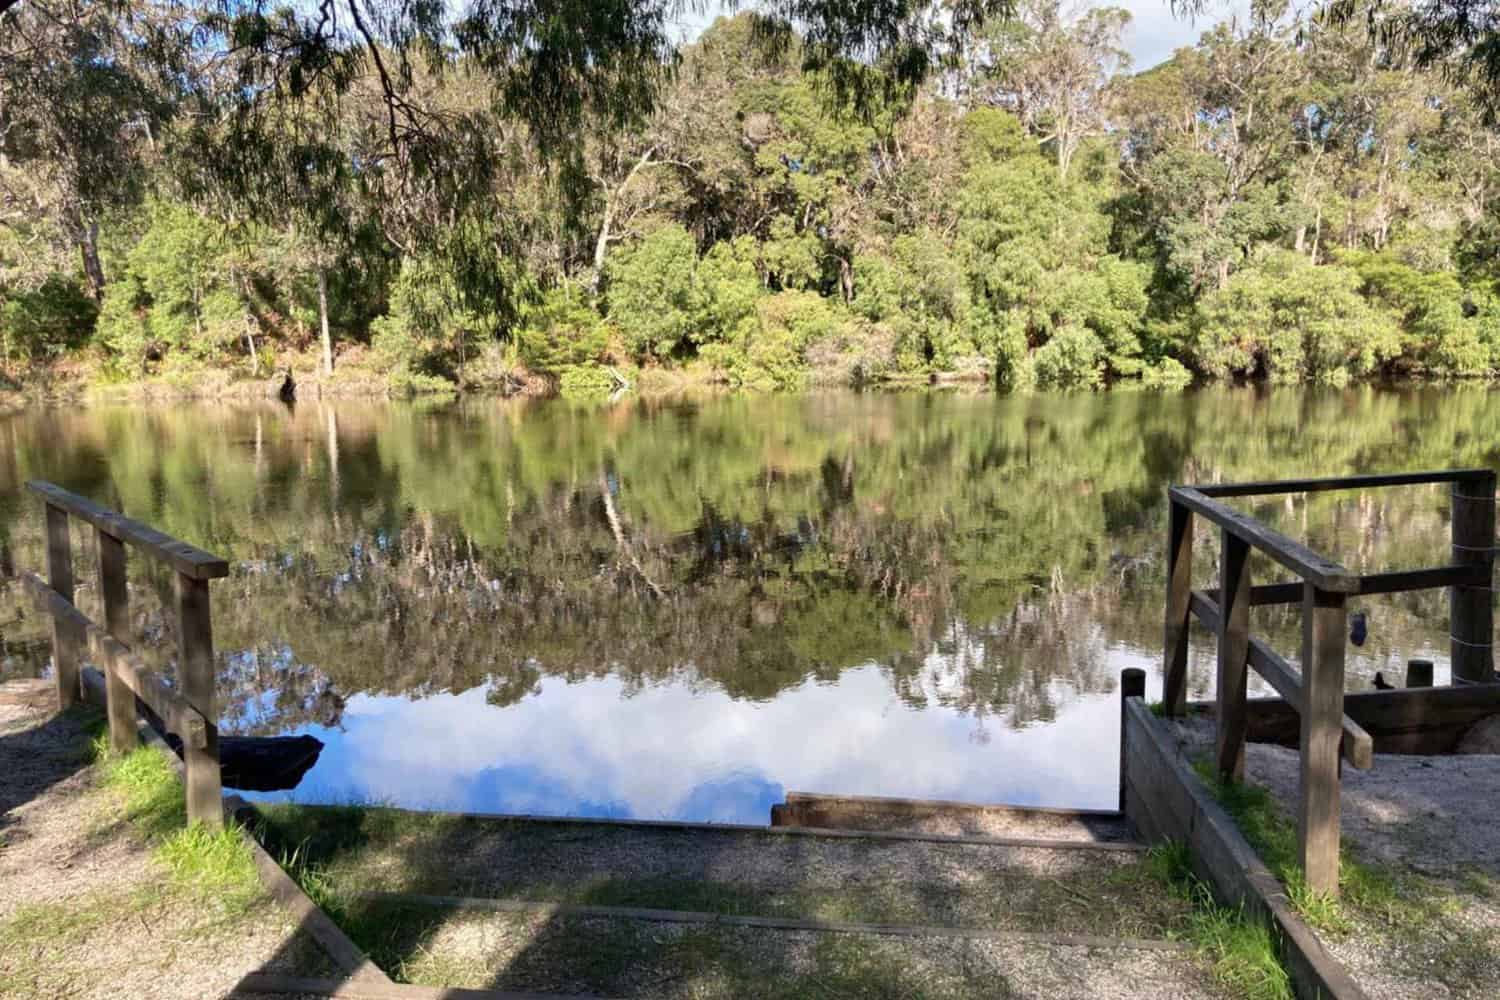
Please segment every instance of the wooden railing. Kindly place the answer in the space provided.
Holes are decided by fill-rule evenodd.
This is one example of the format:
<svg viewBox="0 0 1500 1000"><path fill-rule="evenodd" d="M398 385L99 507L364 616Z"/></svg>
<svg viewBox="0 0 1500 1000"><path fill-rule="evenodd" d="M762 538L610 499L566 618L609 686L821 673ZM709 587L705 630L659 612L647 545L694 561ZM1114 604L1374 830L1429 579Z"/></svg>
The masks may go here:
<svg viewBox="0 0 1500 1000"><path fill-rule="evenodd" d="M1300 795L1298 815L1300 858L1309 888L1322 893L1337 893L1340 819L1339 770L1341 757L1360 770L1372 766L1373 745L1369 734L1343 714L1347 604L1349 597L1445 587L1450 591L1450 644L1454 683L1481 683L1493 680L1493 592L1496 474L1488 468L1421 473L1171 487L1168 534L1164 706L1169 717L1186 710L1188 630L1193 615L1217 634L1215 766L1222 781L1241 781L1244 775L1248 668L1256 670L1300 716ZM1359 576L1222 501L1226 498L1426 484L1452 483L1451 564L1434 568ZM1249 631L1249 609L1255 605L1299 603L1304 608L1300 672ZM1202 517L1219 527L1222 541L1218 592L1192 590L1193 518ZM1297 575L1299 580L1252 586L1248 557L1254 548Z"/></svg>
<svg viewBox="0 0 1500 1000"><path fill-rule="evenodd" d="M51 619L55 675L60 709L80 699L82 651L86 648L104 672L110 744L114 752L127 752L138 744L136 698L146 705L182 740L188 820L221 827L223 814L214 689L214 665L208 581L228 575L227 562L47 482L31 481L26 486L45 502L48 580L27 572L20 577ZM127 545L175 570L174 599L178 641L177 686L145 666L128 648L128 605L125 549ZM69 524L70 516L93 526L97 537L99 582L105 621L101 628L73 604L75 580Z"/></svg>

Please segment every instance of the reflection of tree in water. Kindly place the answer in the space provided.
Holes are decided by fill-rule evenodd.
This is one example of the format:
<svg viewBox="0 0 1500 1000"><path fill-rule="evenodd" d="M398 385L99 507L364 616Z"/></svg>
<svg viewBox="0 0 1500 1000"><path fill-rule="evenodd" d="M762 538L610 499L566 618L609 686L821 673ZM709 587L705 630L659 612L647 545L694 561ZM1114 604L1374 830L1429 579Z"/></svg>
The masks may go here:
<svg viewBox="0 0 1500 1000"><path fill-rule="evenodd" d="M337 723L343 700L358 692L421 694L485 686L493 704L515 704L547 678L619 677L630 691L673 680L755 700L875 663L906 705L942 705L1014 727L1050 718L1073 696L1112 688L1111 648L1159 649L1163 496L1166 483L1492 463L1500 436L1500 405L1485 393L1445 392L1436 408L1428 396L1348 391L1050 397L848 396L629 403L603 409L481 401L439 412L381 405L274 409L109 410L0 421L13 452L0 470L0 519L19 566L42 567L40 518L18 490L25 477L49 477L230 557L234 573L214 588L225 722L245 732ZM1440 491L1406 490L1247 502L1247 508L1361 571L1445 562L1446 500ZM1398 656L1445 615L1440 593L1399 599L1376 615L1368 656ZM168 579L131 560L135 630L169 666L172 640L155 596L168 594ZM1287 655L1298 651L1295 609L1257 609L1257 623ZM1199 532L1199 585L1213 586L1217 537ZM80 576L93 557L80 539ZM0 621L15 600L0 593ZM1263 581L1286 575L1261 566Z"/></svg>

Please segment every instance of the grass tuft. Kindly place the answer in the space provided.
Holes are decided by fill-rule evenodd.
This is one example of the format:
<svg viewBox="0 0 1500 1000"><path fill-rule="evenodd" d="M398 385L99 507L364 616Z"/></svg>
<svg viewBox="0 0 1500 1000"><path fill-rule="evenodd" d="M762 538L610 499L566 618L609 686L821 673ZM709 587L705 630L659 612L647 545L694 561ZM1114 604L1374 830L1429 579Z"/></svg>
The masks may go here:
<svg viewBox="0 0 1500 1000"><path fill-rule="evenodd" d="M157 846L155 856L166 867L174 888L203 902L216 904L226 913L243 913L263 896L263 888L249 848L239 827L233 824L215 832L199 824L193 824L170 835Z"/></svg>
<svg viewBox="0 0 1500 1000"><path fill-rule="evenodd" d="M1236 995L1251 1000L1293 1000L1289 976L1279 961L1276 943L1269 928L1246 915L1242 909L1232 909L1219 904L1206 884L1193 873L1191 852L1186 843L1171 841L1152 848L1147 854L1146 869L1192 906L1183 936L1211 962L1216 980Z"/></svg>
<svg viewBox="0 0 1500 1000"><path fill-rule="evenodd" d="M187 824L184 793L175 771L160 751L147 747L141 747L123 756L106 757L103 761L103 784L122 800L125 811L125 819L137 827L150 839L161 839Z"/></svg>

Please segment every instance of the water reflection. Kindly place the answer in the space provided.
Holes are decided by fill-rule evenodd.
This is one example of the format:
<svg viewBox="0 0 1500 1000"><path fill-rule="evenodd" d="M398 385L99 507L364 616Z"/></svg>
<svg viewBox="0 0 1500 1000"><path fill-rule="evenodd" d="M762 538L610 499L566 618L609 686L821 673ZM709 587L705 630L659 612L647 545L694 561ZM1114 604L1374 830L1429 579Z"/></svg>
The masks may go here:
<svg viewBox="0 0 1500 1000"><path fill-rule="evenodd" d="M1496 464L1500 447L1500 397L1478 388L1390 392L1363 388L1339 392L1216 390L1197 393L1008 397L932 394L630 401L602 407L486 400L436 407L360 403L36 411L0 420L0 541L20 568L42 567L41 516L20 488L25 478L50 478L229 557L234 571L213 590L224 729L251 735L313 733L329 745L295 794L314 801L365 799L482 810L762 821L781 789L1109 806L1115 783L1115 677L1128 664L1158 669L1164 486L1168 483ZM1446 497L1439 488L1251 500L1248 508L1361 572L1446 562ZM1422 654L1446 666L1446 599L1432 592L1368 601L1369 641L1351 654L1351 687ZM170 581L133 559L131 619L137 646L171 670L172 624L162 613ZM39 623L9 590L0 609L0 671L35 671L46 652ZM1294 609L1256 608L1255 628L1289 656L1299 645ZM1192 693L1208 694L1212 671L1206 646L1194 654ZM1197 566L1202 586L1212 584L1215 537L1202 533ZM88 536L74 541L81 578L95 558ZM77 597L87 611L98 596L85 584Z"/></svg>

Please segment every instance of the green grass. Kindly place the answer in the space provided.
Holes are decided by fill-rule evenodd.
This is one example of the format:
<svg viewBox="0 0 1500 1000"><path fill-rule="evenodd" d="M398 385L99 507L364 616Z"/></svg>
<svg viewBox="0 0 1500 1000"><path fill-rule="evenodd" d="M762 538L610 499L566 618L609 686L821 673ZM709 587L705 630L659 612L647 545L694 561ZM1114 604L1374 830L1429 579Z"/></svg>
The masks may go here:
<svg viewBox="0 0 1500 1000"><path fill-rule="evenodd" d="M1153 847L1147 856L1146 871L1192 905L1183 937L1211 962L1215 979L1236 995L1251 1000L1293 1000L1289 976L1279 960L1276 944L1269 927L1238 910L1223 906L1216 901L1210 889L1192 872L1190 851L1185 843L1175 841Z"/></svg>
<svg viewBox="0 0 1500 1000"><path fill-rule="evenodd" d="M1309 891L1300 862L1296 826L1265 789L1244 783L1232 784L1220 782L1210 761L1195 761L1193 767L1271 871L1286 885L1288 898L1307 923L1321 933L1339 938L1358 936L1378 941L1393 965L1405 968L1411 976L1438 981L1458 992L1485 987L1500 969L1500 944L1475 934L1464 919L1457 893L1492 899L1494 882L1478 871L1457 872L1451 885L1396 865L1371 864L1356 857L1346 843L1341 847L1338 897Z"/></svg>
<svg viewBox="0 0 1500 1000"><path fill-rule="evenodd" d="M101 785L121 804L125 825L153 847L153 857L165 870L171 890L200 903L215 906L221 915L233 916L244 912L264 894L250 849L238 825L231 823L218 832L186 821L184 789L173 766L159 750L144 746L122 756L107 755L107 747L96 739L94 752L101 757Z"/></svg>

